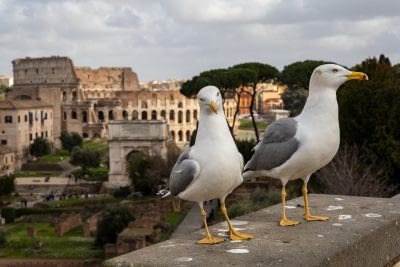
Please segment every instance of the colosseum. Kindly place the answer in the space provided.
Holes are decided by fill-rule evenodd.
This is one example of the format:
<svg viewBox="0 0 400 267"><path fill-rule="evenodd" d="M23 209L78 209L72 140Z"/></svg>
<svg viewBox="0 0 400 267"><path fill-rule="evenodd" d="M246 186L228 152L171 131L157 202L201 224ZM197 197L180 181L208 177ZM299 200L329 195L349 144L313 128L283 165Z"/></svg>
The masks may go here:
<svg viewBox="0 0 400 267"><path fill-rule="evenodd" d="M87 67L75 67L71 59L67 57L52 56L50 57L17 59L13 61L14 81L14 86L7 96L8 99L36 99L53 105L53 131L55 137L60 136L61 131L77 132L86 138L108 137L108 122L114 120L166 120L170 136L180 148L187 145L196 127L199 114L197 99L184 97L179 91L182 81L152 82L140 85L137 75L130 67L102 67L95 69ZM228 121L232 123L236 102L232 99L228 99L224 105ZM54 137L56 147L59 141Z"/></svg>

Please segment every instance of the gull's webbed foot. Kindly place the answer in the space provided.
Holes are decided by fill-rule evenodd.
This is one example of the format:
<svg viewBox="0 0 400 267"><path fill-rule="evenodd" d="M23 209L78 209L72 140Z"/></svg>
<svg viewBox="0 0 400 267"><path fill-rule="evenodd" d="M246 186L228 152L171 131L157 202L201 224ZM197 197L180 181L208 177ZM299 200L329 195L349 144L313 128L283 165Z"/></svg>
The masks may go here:
<svg viewBox="0 0 400 267"><path fill-rule="evenodd" d="M206 236L206 237L202 239L197 241L197 244L209 244L211 245L223 242L226 240L217 237L211 236L213 235L210 235Z"/></svg>
<svg viewBox="0 0 400 267"><path fill-rule="evenodd" d="M324 216L317 216L308 214L308 216L306 213L305 218L305 220L310 221L326 221L330 219L330 217Z"/></svg>
<svg viewBox="0 0 400 267"><path fill-rule="evenodd" d="M301 223L299 221L287 219L285 216L284 218L282 218L280 222L280 226L293 226Z"/></svg>
<svg viewBox="0 0 400 267"><path fill-rule="evenodd" d="M230 233L230 239L233 240L245 240L254 238L254 235L247 234L243 233L241 233L235 230L231 230Z"/></svg>

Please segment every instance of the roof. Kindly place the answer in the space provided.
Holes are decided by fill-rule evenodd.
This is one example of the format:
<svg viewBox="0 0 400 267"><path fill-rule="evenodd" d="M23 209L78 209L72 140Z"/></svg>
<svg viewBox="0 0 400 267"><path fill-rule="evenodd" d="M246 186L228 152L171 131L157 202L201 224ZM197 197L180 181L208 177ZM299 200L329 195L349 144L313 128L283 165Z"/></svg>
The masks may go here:
<svg viewBox="0 0 400 267"><path fill-rule="evenodd" d="M53 106L45 102L37 100L6 100L4 101L0 101L0 109L14 109L33 108L47 107L51 107Z"/></svg>

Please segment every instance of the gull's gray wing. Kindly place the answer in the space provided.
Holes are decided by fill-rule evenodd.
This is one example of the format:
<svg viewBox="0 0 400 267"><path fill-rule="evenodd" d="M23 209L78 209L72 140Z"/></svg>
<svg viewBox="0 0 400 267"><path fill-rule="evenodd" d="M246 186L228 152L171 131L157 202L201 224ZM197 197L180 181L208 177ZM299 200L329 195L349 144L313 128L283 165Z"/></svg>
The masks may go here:
<svg viewBox="0 0 400 267"><path fill-rule="evenodd" d="M189 147L182 152L179 157L177 161L172 169L170 177L169 184L171 195L175 196L184 191L195 178L199 175L200 171L200 166L197 161L193 160L194 159L189 159L189 156L191 148Z"/></svg>
<svg viewBox="0 0 400 267"><path fill-rule="evenodd" d="M285 118L276 121L269 125L265 132L263 140L255 146L255 153L246 165L244 171L250 170L254 171L263 170L269 170L278 167L288 160L297 150L299 146L299 141L295 137L297 129L297 121L292 118Z"/></svg>

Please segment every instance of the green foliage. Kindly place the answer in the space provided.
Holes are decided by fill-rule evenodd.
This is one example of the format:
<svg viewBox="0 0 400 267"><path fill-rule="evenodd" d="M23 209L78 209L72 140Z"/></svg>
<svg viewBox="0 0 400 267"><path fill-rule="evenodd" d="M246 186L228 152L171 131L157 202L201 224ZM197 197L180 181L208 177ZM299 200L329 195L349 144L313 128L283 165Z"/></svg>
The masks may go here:
<svg viewBox="0 0 400 267"><path fill-rule="evenodd" d="M107 195L103 196L100 196L88 198L70 198L56 201L44 202L40 202L36 204L33 210L40 210L44 213L37 213L39 214L43 214L49 211L49 213L56 213L68 211L67 208L76 207L104 206L108 204L117 202L118 200L113 197L114 196ZM36 213L31 213L34 214Z"/></svg>
<svg viewBox="0 0 400 267"><path fill-rule="evenodd" d="M76 166L80 166L81 168L85 170L90 167L98 167L100 164L101 158L101 154L99 151L95 150L86 149L86 148L82 149L79 147L74 147L71 153L71 156L70 163Z"/></svg>
<svg viewBox="0 0 400 267"><path fill-rule="evenodd" d="M5 232L3 228L0 228L0 248L5 247L5 246L7 242L6 236Z"/></svg>
<svg viewBox="0 0 400 267"><path fill-rule="evenodd" d="M113 206L105 209L103 213L102 219L98 222L97 229L95 244L99 246L102 246L108 243L115 243L118 235L123 229L127 227L128 223L134 219L130 212L128 208L123 206Z"/></svg>
<svg viewBox="0 0 400 267"><path fill-rule="evenodd" d="M11 207L5 207L1 209L1 217L5 218L6 223L13 223L15 219L15 209Z"/></svg>
<svg viewBox="0 0 400 267"><path fill-rule="evenodd" d="M400 180L400 104L400 81L396 74L396 70L392 68L389 59L382 55L378 58L370 58L355 66L354 70L364 72L369 76L370 80L365 82L357 81L351 81L346 83L338 92L339 112L342 143L355 144L359 146L364 144L376 154L385 168L390 177L392 183L399 184Z"/></svg>
<svg viewBox="0 0 400 267"><path fill-rule="evenodd" d="M249 139L251 140L237 140L236 143L238 150L242 155L244 159L244 164L246 164L250 159L253 154L252 150L256 144L256 141L253 139Z"/></svg>
<svg viewBox="0 0 400 267"><path fill-rule="evenodd" d="M249 130L253 129L253 125L251 120L245 119L240 119L239 122L239 129L248 130ZM267 125L265 122L261 121L257 121L256 123L258 131L259 130L266 130L264 129L268 126Z"/></svg>
<svg viewBox="0 0 400 267"><path fill-rule="evenodd" d="M34 141L29 147L30 154L36 157L40 157L49 154L51 151L51 146L47 139L40 137L39 137L34 140Z"/></svg>
<svg viewBox="0 0 400 267"><path fill-rule="evenodd" d="M136 191L140 191L144 195L154 195L159 189L159 185L163 184L163 178L168 177L170 170L166 165L165 161L159 157L149 157L141 153L134 153L129 157L128 162L129 175L133 182L134 187Z"/></svg>
<svg viewBox="0 0 400 267"><path fill-rule="evenodd" d="M126 186L118 188L114 193L113 191L113 196L116 198L124 198L128 196L131 192L131 188L129 186Z"/></svg>
<svg viewBox="0 0 400 267"><path fill-rule="evenodd" d="M15 176L13 175L2 175L4 176L0 176L0 196L7 195L11 194L15 189L15 183L14 185Z"/></svg>
<svg viewBox="0 0 400 267"><path fill-rule="evenodd" d="M280 77L281 82L287 85L287 90L282 96L283 101L286 109L290 111L291 116L295 116L299 114L303 108L307 98L308 93L309 81L312 73L314 69L320 65L331 63L329 62L313 60L305 60L305 61L293 63L284 67Z"/></svg>
<svg viewBox="0 0 400 267"><path fill-rule="evenodd" d="M179 225L185 217L186 216L186 212L171 212L166 215L166 221L168 225L168 227L166 231L162 233L162 236L160 241L168 240L171 235Z"/></svg>
<svg viewBox="0 0 400 267"><path fill-rule="evenodd" d="M62 149L57 149L57 150L50 154L42 156L37 162L40 163L55 164L67 159L69 159L69 155L70 155L69 151Z"/></svg>
<svg viewBox="0 0 400 267"><path fill-rule="evenodd" d="M82 144L83 139L82 138L78 133L73 132L69 133L70 132L63 131L61 134L60 138L62 145L63 149L65 149L71 152L73 148L77 146L80 147Z"/></svg>
<svg viewBox="0 0 400 267"><path fill-rule="evenodd" d="M267 191L263 188L258 188L251 193L252 194L247 194L240 199L231 204L228 208L228 212L231 218L243 215L269 206L279 203L281 199L279 190L271 190L273 189Z"/></svg>
<svg viewBox="0 0 400 267"><path fill-rule="evenodd" d="M92 181L107 181L108 177L108 172L109 172L108 168L104 166L103 167L99 166L101 167L92 168L80 169L73 171L74 176L78 177L81 179Z"/></svg>

